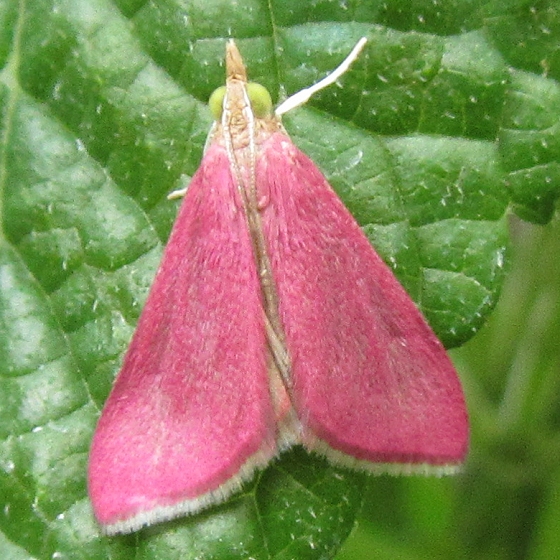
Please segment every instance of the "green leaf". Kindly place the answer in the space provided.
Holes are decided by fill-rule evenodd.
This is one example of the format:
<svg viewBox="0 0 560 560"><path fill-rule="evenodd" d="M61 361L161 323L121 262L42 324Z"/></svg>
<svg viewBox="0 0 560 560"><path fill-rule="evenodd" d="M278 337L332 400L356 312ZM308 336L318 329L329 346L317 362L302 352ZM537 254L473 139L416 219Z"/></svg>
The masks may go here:
<svg viewBox="0 0 560 560"><path fill-rule="evenodd" d="M507 206L537 222L549 220L558 196L558 59L548 34L535 32L539 26L558 29L558 12L550 8L544 20L516 1L394 2L274 2L95 0L6 0L0 4L0 198L2 222L0 244L0 491L0 551L2 558L217 558L299 559L332 557L351 530L361 499L364 476L334 468L298 449L286 454L227 503L203 514L114 539L100 537L87 497L85 474L90 437L139 315L178 207L165 196L188 181L199 165L211 119L205 100L224 81L223 50L227 37L236 38L252 80L265 84L276 101L309 85L336 67L363 34L370 39L365 52L340 81L284 120L295 143L316 161L448 347L463 343L480 328L497 301L507 257ZM530 39L523 51L520 36Z"/></svg>

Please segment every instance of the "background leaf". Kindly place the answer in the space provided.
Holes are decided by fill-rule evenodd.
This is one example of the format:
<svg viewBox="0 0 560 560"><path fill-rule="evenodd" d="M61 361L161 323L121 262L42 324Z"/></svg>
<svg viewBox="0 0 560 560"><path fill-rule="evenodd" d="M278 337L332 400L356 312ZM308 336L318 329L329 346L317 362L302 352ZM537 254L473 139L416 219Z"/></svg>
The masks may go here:
<svg viewBox="0 0 560 560"><path fill-rule="evenodd" d="M178 207L165 196L185 184L198 166L210 121L205 100L224 80L224 44L227 37L235 37L252 79L268 87L276 101L309 85L333 69L363 34L370 39L366 51L342 80L284 119L293 140L316 161L448 347L463 344L481 327L496 304L508 258L507 208L538 224L551 220L559 193L559 10L553 1L487 0L363 2L302 2L138 0L6 0L0 4L1 231L0 246L0 350L0 550L3 558L275 558L331 558L354 526L366 479L358 474L335 469L297 449L285 455L227 503L206 513L118 538L101 538L91 514L85 483L87 454L94 426L144 302ZM473 449L466 476L455 480L367 480L377 507L366 504L359 528L374 520L377 530L353 535L346 548L356 558L364 541L366 554L412 557L475 555L515 558L518 549L543 558L554 541L555 495L548 485L556 424L554 360L532 362L515 371L491 366L493 344L476 337L457 361L470 365L468 348L479 348L487 367L463 367L473 423ZM516 517L536 488L544 500L532 499L531 520L543 527L543 536L530 545L529 530L521 531ZM489 538L489 514L508 497L511 506L499 536ZM545 367L547 384L526 372ZM517 534L516 546L503 547L509 534ZM499 479L502 483L495 499L488 489ZM532 326L545 303L526 319ZM538 405L526 395L541 395Z"/></svg>

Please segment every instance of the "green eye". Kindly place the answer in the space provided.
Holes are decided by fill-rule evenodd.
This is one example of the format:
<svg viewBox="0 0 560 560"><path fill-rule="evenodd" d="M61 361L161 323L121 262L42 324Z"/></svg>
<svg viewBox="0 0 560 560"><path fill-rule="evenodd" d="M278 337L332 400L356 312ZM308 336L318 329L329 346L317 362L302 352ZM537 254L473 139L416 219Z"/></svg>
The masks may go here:
<svg viewBox="0 0 560 560"><path fill-rule="evenodd" d="M263 118L272 114L272 101L268 90L262 85L255 83L248 83L246 87L249 99L254 115L258 118ZM215 120L219 121L222 116L224 99L226 92L226 86L221 86L212 93L209 99L208 104L211 112Z"/></svg>
<svg viewBox="0 0 560 560"><path fill-rule="evenodd" d="M212 114L215 120L219 121L221 118L223 110L223 103L226 91L226 86L221 86L214 91L211 95L208 102L209 107Z"/></svg>
<svg viewBox="0 0 560 560"><path fill-rule="evenodd" d="M255 83L247 83L247 91L254 115L258 118L263 118L270 115L272 112L272 102L271 97L267 89L262 85Z"/></svg>

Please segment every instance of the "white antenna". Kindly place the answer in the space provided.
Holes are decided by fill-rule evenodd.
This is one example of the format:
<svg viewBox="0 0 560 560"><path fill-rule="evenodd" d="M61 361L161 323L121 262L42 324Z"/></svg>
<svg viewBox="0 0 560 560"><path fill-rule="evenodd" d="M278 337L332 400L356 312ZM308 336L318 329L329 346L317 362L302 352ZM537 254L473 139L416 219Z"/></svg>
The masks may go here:
<svg viewBox="0 0 560 560"><path fill-rule="evenodd" d="M276 108L275 115L279 117L289 111L304 104L317 92L332 84L349 69L350 65L356 60L367 42L367 37L362 37L355 46L351 52L339 66L324 78L315 84L298 92L287 99Z"/></svg>

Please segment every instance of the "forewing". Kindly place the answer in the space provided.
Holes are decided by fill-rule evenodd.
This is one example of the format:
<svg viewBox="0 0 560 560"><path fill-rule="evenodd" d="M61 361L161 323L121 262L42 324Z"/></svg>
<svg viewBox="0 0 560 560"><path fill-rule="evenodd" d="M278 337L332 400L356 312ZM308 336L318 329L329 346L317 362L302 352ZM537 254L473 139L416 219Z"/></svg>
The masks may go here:
<svg viewBox="0 0 560 560"><path fill-rule="evenodd" d="M372 470L401 472L430 470L441 472L463 460L467 449L468 429L464 399L457 375L444 349L396 278L376 253L359 227L313 163L284 134L276 134L269 139L259 160L257 179L262 199L269 201L263 212L264 226L291 367L295 408L304 428L304 440L308 448L316 449L335 461Z"/></svg>
<svg viewBox="0 0 560 560"><path fill-rule="evenodd" d="M96 517L108 533L132 531L145 524L192 512L222 499L238 487L241 479L249 476L256 466L266 463L275 452L274 419L269 397L265 332L259 284L245 217L237 190L233 183L226 151L215 144L208 151L188 190L132 342L97 427L91 451L89 470L89 488Z"/></svg>

